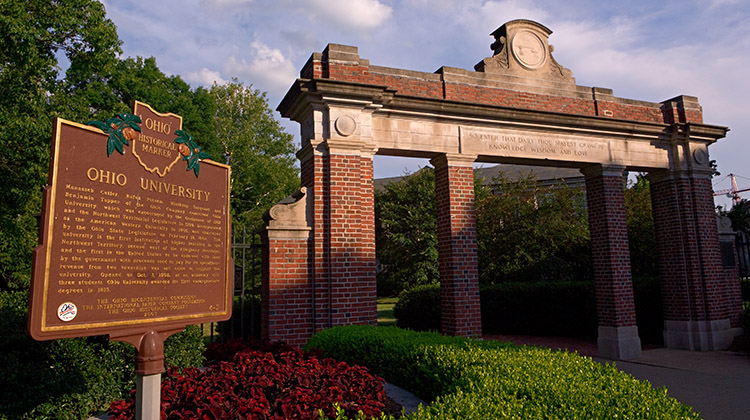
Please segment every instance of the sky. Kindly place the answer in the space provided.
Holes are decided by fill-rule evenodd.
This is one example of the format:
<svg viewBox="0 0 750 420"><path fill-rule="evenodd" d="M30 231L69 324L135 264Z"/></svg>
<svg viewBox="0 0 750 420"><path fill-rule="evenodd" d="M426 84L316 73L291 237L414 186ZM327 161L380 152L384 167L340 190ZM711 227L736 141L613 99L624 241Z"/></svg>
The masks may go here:
<svg viewBox="0 0 750 420"><path fill-rule="evenodd" d="M735 173L740 188L750 188L750 112L745 104L750 96L750 0L566 0L505 0L501 1L465 0L105 0L107 15L117 26L124 57L154 57L163 73L180 76L195 88L236 79L268 94L269 105L274 111L312 53L321 52L329 42L359 47L359 55L374 65L432 72L443 66L471 69L484 58L490 56L491 32L512 19L531 19L553 30L550 40L557 62L572 71L578 85L613 89L616 97L659 102L684 94L698 97L707 124L730 127L728 135L709 148L710 157L716 160L721 176L714 178L714 190L730 189L728 174ZM427 164L427 160L377 157L375 163L375 178L401 175ZM299 140L298 124L283 119L283 126ZM728 198L719 196L715 203L728 206Z"/></svg>

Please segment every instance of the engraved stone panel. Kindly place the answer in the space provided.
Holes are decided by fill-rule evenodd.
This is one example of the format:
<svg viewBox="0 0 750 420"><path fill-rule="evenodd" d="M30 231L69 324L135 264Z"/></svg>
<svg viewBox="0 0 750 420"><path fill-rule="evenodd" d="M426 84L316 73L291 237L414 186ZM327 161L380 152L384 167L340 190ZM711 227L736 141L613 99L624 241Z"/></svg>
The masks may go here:
<svg viewBox="0 0 750 420"><path fill-rule="evenodd" d="M601 140L572 135L546 134L509 129L488 129L460 126L460 153L540 159L550 159L567 161L598 162L606 163L611 161L609 142L605 140Z"/></svg>

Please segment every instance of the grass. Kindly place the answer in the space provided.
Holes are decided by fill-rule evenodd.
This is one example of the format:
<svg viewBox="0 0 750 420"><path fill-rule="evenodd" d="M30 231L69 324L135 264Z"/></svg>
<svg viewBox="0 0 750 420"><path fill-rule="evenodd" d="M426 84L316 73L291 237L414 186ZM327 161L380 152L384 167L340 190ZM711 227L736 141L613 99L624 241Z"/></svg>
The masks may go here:
<svg viewBox="0 0 750 420"><path fill-rule="evenodd" d="M398 299L399 298L393 297L379 297L377 300L377 318L378 326L396 326L396 320L393 314L393 309Z"/></svg>

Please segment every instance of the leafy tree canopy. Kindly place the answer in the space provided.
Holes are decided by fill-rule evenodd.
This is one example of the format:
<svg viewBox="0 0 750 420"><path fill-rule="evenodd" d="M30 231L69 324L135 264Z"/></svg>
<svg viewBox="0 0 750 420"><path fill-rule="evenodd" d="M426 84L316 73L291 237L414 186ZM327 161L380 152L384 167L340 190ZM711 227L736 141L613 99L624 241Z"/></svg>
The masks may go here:
<svg viewBox="0 0 750 420"><path fill-rule="evenodd" d="M435 177L433 168L425 168L407 176L400 181L387 184L382 191L375 190L376 246L376 256L379 263L377 277L379 295L396 295L402 291L418 285L430 284L439 282L435 196Z"/></svg>
<svg viewBox="0 0 750 420"><path fill-rule="evenodd" d="M201 87L193 89L178 75L165 75L158 67L155 58L118 58L121 51L115 25L107 19L102 4L89 0L38 0L26 1L0 0L0 30L4 35L0 41L0 150L0 193L4 197L0 202L0 290L11 288L27 289L32 250L37 240L37 229L34 214L40 210L42 189L48 179L50 144L53 117L58 116L74 121L105 120L118 113L129 112L135 99L149 104L158 112L172 112L183 116L183 127L212 158L223 163L228 161L233 171L232 207L235 224L257 229L262 226L261 215L273 204L292 192L299 185L291 135L285 132L273 117L264 94L236 81L206 89Z"/></svg>
<svg viewBox="0 0 750 420"><path fill-rule="evenodd" d="M587 217L584 202L584 193L580 187L570 187L563 183L557 186L541 187L532 174L517 180L509 179L501 174L491 181L492 189L476 199L478 249L480 281L484 283L494 283L504 281L567 280L581 280L591 276L590 244Z"/></svg>
<svg viewBox="0 0 750 420"><path fill-rule="evenodd" d="M644 175L637 175L635 182L630 180L624 194L631 265L633 275L658 276L658 261L655 251L657 247L652 211L649 182Z"/></svg>
<svg viewBox="0 0 750 420"><path fill-rule="evenodd" d="M47 178L52 117L56 116L75 117L71 105L73 95L100 87L108 71L113 68L121 48L114 24L106 18L104 8L100 3L87 0L56 1L52 0L34 0L26 1L0 0L0 79L0 188L0 270L0 290L20 281L23 288L27 284L31 258L31 250L36 243L36 223L32 213L40 210L41 192ZM62 58L69 64L63 78L60 72Z"/></svg>
<svg viewBox="0 0 750 420"><path fill-rule="evenodd" d="M292 135L285 132L273 115L268 105L266 94L243 84L235 79L223 85L213 85L208 94L215 105L212 117L214 124L214 136L217 140L216 147L221 150L214 155L214 159L219 161L223 160L232 167L232 203L234 225L243 226L254 232L262 226L262 215L273 205L299 188L298 170L294 165L296 161L294 154L295 148Z"/></svg>

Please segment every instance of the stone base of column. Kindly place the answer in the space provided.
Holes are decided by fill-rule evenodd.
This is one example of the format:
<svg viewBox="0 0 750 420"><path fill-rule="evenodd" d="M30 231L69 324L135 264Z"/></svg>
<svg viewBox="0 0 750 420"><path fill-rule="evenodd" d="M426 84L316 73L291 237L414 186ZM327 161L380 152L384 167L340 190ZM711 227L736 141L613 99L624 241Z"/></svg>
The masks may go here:
<svg viewBox="0 0 750 420"><path fill-rule="evenodd" d="M640 358L642 355L641 342L638 334L638 330L637 326L618 327L602 326L598 326L598 337L597 344L599 357L615 360L627 360Z"/></svg>
<svg viewBox="0 0 750 420"><path fill-rule="evenodd" d="M724 350L728 349L736 336L742 335L743 331L742 328L732 328L729 319L724 320L704 321L673 321L665 320L664 341L666 348L681 349L695 351L701 351Z"/></svg>

